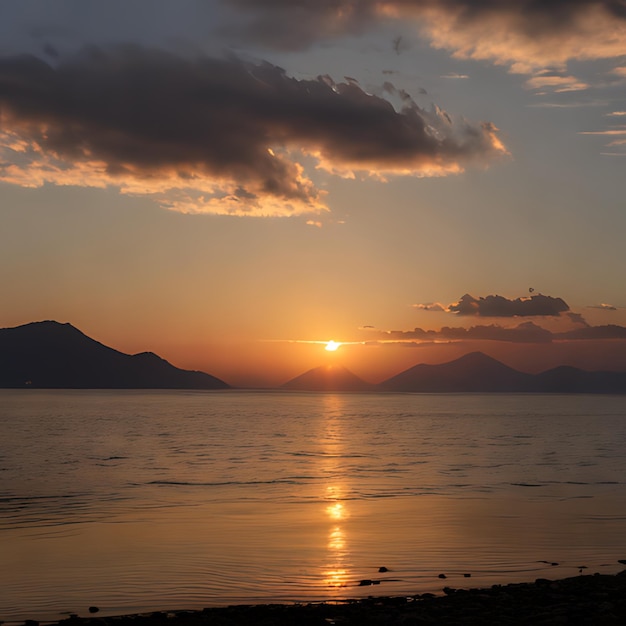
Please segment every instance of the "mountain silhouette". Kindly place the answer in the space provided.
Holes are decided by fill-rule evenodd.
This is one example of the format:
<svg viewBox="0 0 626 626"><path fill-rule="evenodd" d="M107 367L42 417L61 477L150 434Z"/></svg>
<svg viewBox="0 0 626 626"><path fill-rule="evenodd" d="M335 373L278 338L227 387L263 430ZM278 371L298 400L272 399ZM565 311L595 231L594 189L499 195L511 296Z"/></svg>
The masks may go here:
<svg viewBox="0 0 626 626"><path fill-rule="evenodd" d="M340 365L326 365L312 369L282 385L281 388L290 390L309 391L365 391L372 390L374 386L358 377L345 367Z"/></svg>
<svg viewBox="0 0 626 626"><path fill-rule="evenodd" d="M515 370L492 358L480 352L472 352L450 362L436 365L419 364L385 381L378 386L382 389L397 391L445 392L460 392L527 391L531 386L533 376Z"/></svg>
<svg viewBox="0 0 626 626"><path fill-rule="evenodd" d="M626 393L626 373L605 371L587 371L568 366L561 366L538 374L535 378L535 391L571 393L581 392L590 393Z"/></svg>
<svg viewBox="0 0 626 626"><path fill-rule="evenodd" d="M230 386L223 381L203 372L182 370L151 352L129 355L110 348L90 338L71 325L52 321L41 321L13 328L0 329L0 388L100 388L129 389L133 388L170 389L224 389Z"/></svg>
<svg viewBox="0 0 626 626"><path fill-rule="evenodd" d="M536 375L520 372L480 352L473 352L447 363L435 365L419 364L379 384L377 388L388 391L429 392L503 392L626 393L626 373L618 372L587 371L568 366L561 366Z"/></svg>

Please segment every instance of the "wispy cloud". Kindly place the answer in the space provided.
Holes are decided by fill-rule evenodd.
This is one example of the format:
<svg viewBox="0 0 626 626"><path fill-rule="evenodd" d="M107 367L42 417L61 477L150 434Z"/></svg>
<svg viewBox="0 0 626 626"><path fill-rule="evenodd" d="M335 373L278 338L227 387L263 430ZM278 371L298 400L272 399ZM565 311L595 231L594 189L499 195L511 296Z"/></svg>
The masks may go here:
<svg viewBox="0 0 626 626"><path fill-rule="evenodd" d="M448 308L440 303L434 302L435 303L414 304L413 307L419 310L427 311L446 312L448 311Z"/></svg>
<svg viewBox="0 0 626 626"><path fill-rule="evenodd" d="M622 135L626 135L626 128L622 129L609 129L598 131L580 131L579 134L586 135L606 135L611 136Z"/></svg>
<svg viewBox="0 0 626 626"><path fill-rule="evenodd" d="M571 101L555 102L545 101L528 104L527 106L534 108L544 108L548 109L552 108L557 109L566 109L585 108L590 107L607 106L607 100L589 100L587 101Z"/></svg>
<svg viewBox="0 0 626 626"><path fill-rule="evenodd" d="M461 327L443 327L439 330L429 330L418 328L407 331L371 331L369 335L374 338L366 343L370 345L375 342L379 344L404 344L408 346L420 346L424 343L475 341L493 341L511 343L550 343L554 341L613 340L626 340L626 327L614 325L591 326L587 324L581 324L578 328L557 332L546 329L532 322L526 322L513 327L505 327L496 324L490 325L478 325L467 328Z"/></svg>
<svg viewBox="0 0 626 626"><path fill-rule="evenodd" d="M478 340L501 341L519 343L543 343L552 341L552 333L531 322L527 322L512 328L506 328L499 325L480 325L467 328L461 327L443 327L439 330L426 330L419 327L409 331L377 331L380 340L397 342L402 341L425 341L447 340L457 341Z"/></svg>
<svg viewBox="0 0 626 626"><path fill-rule="evenodd" d="M588 89L590 85L572 76L568 76L541 73L530 78L526 83L527 87L531 89L544 89L549 88L556 93L561 93L575 91L582 91Z"/></svg>
<svg viewBox="0 0 626 626"><path fill-rule="evenodd" d="M454 121L440 108L422 109L403 91L399 110L382 97L366 93L353 79L339 84L326 77L299 81L270 63L251 64L235 58L222 59L203 57L187 59L162 51L130 46L105 49L89 48L73 58L52 65L32 56L0 58L0 181L31 187L49 184L117 188L123 193L146 195L173 210L244 215L289 215L327 211L324 193L315 186L302 164L307 155L319 169L338 176L440 176L459 172L472 163L486 163L506 152L493 125Z"/></svg>

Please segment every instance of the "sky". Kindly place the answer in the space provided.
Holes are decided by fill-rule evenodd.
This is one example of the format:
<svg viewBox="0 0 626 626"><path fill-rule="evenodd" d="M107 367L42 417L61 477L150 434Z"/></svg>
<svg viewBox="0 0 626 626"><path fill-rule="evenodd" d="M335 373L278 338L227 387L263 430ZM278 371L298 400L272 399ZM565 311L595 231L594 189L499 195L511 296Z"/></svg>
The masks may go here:
<svg viewBox="0 0 626 626"><path fill-rule="evenodd" d="M127 353L153 351L180 368L204 370L236 386L272 387L317 366L337 362L372 383L381 381L417 363L441 363L478 349L522 371L538 372L564 363L588 369L626 369L626 245L626 3L622 0L378 0L2 0L0 16L0 328L44 320L69 322L96 340ZM324 349L330 339L340 346L332 352Z"/></svg>

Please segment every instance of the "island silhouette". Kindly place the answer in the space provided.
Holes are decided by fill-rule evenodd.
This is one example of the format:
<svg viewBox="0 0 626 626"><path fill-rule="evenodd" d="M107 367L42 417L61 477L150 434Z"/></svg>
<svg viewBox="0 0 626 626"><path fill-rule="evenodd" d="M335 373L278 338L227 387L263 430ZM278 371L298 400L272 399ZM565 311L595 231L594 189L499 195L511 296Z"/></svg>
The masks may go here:
<svg viewBox="0 0 626 626"><path fill-rule="evenodd" d="M226 389L230 386L220 379L203 372L182 370L151 352L129 355L106 346L89 337L70 324L53 321L40 321L12 328L0 329L0 388L17 388L134 389Z"/></svg>

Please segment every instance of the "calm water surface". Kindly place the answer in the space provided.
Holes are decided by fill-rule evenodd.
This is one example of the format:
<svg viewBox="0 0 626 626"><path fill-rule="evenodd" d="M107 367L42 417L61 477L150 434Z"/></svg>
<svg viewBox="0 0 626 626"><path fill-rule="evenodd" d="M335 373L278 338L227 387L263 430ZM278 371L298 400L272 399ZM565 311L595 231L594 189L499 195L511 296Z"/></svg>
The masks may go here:
<svg viewBox="0 0 626 626"><path fill-rule="evenodd" d="M322 394L226 391L222 392L2 391L0 402L0 620L55 619L69 613L85 615L90 604L100 606L102 615L237 603L318 600L442 591L442 586L473 586L574 575L580 571L612 573L622 570L616 560L626 558L626 396L427 394ZM381 582L374 586L358 586L365 579Z"/></svg>

